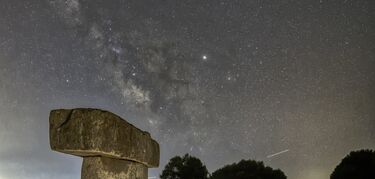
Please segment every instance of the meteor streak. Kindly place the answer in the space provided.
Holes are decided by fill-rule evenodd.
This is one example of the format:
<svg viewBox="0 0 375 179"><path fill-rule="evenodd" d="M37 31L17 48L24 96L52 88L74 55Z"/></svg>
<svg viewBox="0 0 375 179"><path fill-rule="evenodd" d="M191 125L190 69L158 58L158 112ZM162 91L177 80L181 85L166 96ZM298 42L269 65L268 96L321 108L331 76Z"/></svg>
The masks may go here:
<svg viewBox="0 0 375 179"><path fill-rule="evenodd" d="M280 152L275 153L267 156L267 158L271 158L278 155L285 153L289 151L289 149L285 149L287 150L284 150Z"/></svg>

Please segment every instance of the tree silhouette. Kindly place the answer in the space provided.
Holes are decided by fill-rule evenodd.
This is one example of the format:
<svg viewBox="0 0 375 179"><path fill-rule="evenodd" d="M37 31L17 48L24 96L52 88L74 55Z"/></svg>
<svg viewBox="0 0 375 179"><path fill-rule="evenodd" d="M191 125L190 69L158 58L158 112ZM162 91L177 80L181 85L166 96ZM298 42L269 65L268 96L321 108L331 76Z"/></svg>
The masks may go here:
<svg viewBox="0 0 375 179"><path fill-rule="evenodd" d="M284 173L280 170L273 170L272 168L264 166L263 162L259 162L251 160L242 160L238 163L236 163L229 165L228 165L220 169L219 169L212 174L211 179L285 179L287 178Z"/></svg>
<svg viewBox="0 0 375 179"><path fill-rule="evenodd" d="M362 150L358 151L354 151L352 152L344 158L341 162L334 170L330 177L332 179L371 179L375 178L375 151L369 150Z"/></svg>
<svg viewBox="0 0 375 179"><path fill-rule="evenodd" d="M197 158L194 157L187 154L186 153L183 157L177 156L172 158L169 162L165 167L165 168L160 176L161 179L208 179L209 174L205 165L203 165L201 161Z"/></svg>

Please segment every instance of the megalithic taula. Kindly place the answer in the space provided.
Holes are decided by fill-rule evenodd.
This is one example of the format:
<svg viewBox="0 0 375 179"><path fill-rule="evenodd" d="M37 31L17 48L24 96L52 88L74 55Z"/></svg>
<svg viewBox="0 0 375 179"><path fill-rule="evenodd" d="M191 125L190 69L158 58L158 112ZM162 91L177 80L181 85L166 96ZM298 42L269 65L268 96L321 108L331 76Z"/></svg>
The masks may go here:
<svg viewBox="0 0 375 179"><path fill-rule="evenodd" d="M159 163L160 153L159 144L151 138L150 134L137 128L116 115L110 112L97 109L89 109L80 108L76 109L64 109L52 110L49 117L50 127L50 143L51 149L60 152L77 156L83 157L83 162L81 174L81 179L147 179L148 172L148 168L154 167L158 167Z"/></svg>

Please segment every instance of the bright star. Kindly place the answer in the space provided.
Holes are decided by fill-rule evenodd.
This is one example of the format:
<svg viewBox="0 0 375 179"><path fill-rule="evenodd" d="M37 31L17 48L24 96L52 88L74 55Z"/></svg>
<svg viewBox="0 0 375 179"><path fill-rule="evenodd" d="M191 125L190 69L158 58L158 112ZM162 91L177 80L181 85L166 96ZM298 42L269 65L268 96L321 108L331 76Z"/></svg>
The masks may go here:
<svg viewBox="0 0 375 179"><path fill-rule="evenodd" d="M205 55L203 55L202 58L203 60L207 60L207 56Z"/></svg>

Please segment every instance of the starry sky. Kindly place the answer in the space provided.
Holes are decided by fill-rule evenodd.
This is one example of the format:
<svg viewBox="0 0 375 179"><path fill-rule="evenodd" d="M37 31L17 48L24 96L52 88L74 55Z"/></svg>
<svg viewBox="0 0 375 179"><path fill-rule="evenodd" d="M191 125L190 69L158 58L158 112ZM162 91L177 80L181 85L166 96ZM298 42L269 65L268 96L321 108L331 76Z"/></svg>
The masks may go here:
<svg viewBox="0 0 375 179"><path fill-rule="evenodd" d="M264 161L266 165L283 170L289 179L326 179L343 157L352 150L375 147L375 0L365 0L188 0L182 1L160 0L0 0L0 179L14 178L19 179L63 179L80 178L81 158L50 151L49 143L48 119L50 110L58 108L92 107L108 110L121 116L141 129L148 131L159 142L161 149L160 168L149 170L149 177L158 176L168 160L173 156L189 153L200 158L211 172L225 165L244 159L252 159Z"/></svg>

